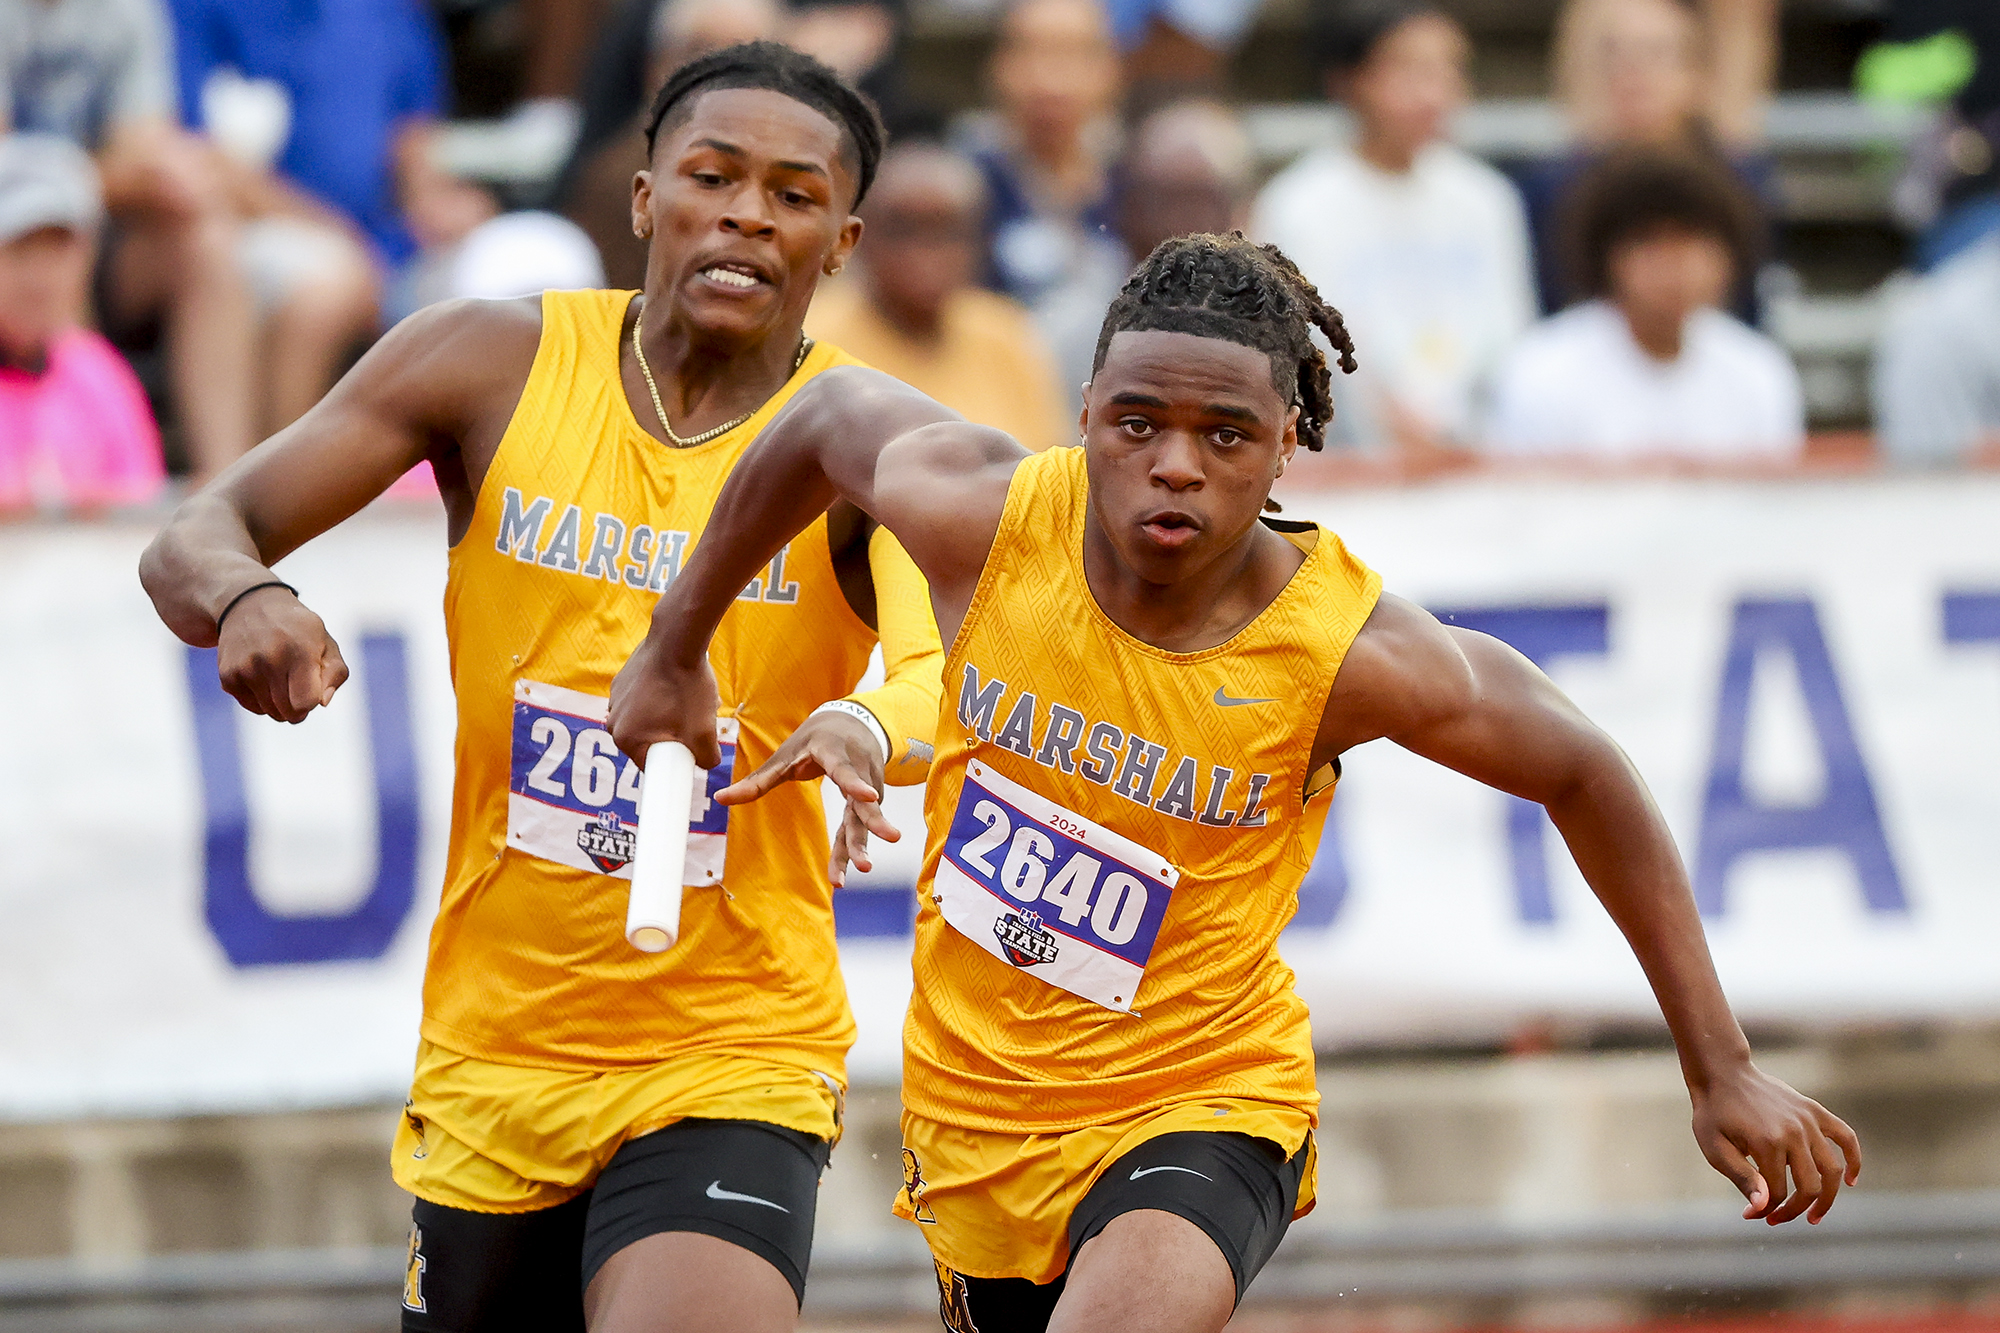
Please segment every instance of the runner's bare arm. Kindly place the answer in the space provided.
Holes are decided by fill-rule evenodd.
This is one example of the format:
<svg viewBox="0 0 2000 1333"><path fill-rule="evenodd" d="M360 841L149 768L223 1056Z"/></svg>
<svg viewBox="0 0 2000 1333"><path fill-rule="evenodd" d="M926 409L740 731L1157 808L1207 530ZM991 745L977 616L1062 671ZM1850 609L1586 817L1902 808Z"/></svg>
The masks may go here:
<svg viewBox="0 0 2000 1333"><path fill-rule="evenodd" d="M1778 1223L1804 1214L1815 1223L1828 1211L1842 1183L1854 1183L1862 1160L1852 1129L1816 1103L1757 1070L1717 978L1681 859L1647 788L1626 755L1523 656L1491 636L1443 626L1420 607L1385 595L1350 649L1328 700L1313 763L1380 736L1495 788L1544 805L1591 887L1628 940L1658 999L1678 1050L1694 1108L1694 1133L1704 1154L1749 1200L1744 1215ZM1794 1186L1787 1198L1787 1166Z"/></svg>
<svg viewBox="0 0 2000 1333"><path fill-rule="evenodd" d="M141 558L140 577L164 623L190 645L217 646L223 686L248 710L295 723L328 700L348 673L320 618L281 589L254 593L229 614L227 642L218 643L217 618L244 590L275 580L270 565L354 513L427 456L434 463L456 537L469 521L471 501L527 375L539 334L539 312L511 302L452 302L420 311L383 338L313 409L224 471L215 481L181 505Z"/></svg>
<svg viewBox="0 0 2000 1333"><path fill-rule="evenodd" d="M970 424L910 387L871 369L844 367L822 373L801 390L740 460L719 497L693 557L656 606L649 633L613 683L609 725L620 748L637 759L656 741L681 740L705 767L720 757L714 735L715 687L706 665L707 642L742 587L790 539L837 499L849 500L892 532L928 580L940 632L947 641L956 633L996 533L1013 469L1028 453L1002 432Z"/></svg>

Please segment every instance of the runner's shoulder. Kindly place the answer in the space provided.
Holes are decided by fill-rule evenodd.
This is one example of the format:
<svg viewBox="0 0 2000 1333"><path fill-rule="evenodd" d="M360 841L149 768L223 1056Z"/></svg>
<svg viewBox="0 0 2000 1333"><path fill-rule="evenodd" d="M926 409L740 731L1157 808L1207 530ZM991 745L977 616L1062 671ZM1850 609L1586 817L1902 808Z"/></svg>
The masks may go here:
<svg viewBox="0 0 2000 1333"><path fill-rule="evenodd" d="M509 299L455 298L428 305L405 318L390 334L421 346L433 346L441 351L474 359L497 356L515 358L524 355L531 361L539 343L543 324L540 294Z"/></svg>
<svg viewBox="0 0 2000 1333"><path fill-rule="evenodd" d="M402 320L382 339L381 350L388 354L390 373L416 377L444 392L454 387L478 393L519 389L525 383L539 347L542 328L541 300L536 296L499 300L459 297L424 307Z"/></svg>
<svg viewBox="0 0 2000 1333"><path fill-rule="evenodd" d="M1477 679L1455 632L1415 603L1385 592L1347 649L1325 707L1321 727L1322 740L1337 736L1336 753L1382 735L1392 736L1457 714L1478 691Z"/></svg>

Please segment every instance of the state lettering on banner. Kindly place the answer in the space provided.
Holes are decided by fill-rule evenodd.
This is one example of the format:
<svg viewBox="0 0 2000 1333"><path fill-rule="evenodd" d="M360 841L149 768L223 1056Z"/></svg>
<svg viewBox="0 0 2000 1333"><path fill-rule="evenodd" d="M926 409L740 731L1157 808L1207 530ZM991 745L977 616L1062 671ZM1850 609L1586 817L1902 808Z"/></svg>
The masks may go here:
<svg viewBox="0 0 2000 1333"><path fill-rule="evenodd" d="M1907 912L1908 900L1887 838L1875 793L1813 600L1795 598L1780 600L1744 599L1735 606L1715 716L1714 743L1693 877L1696 902L1706 917L1722 913L1729 870L1740 857L1755 851L1830 848L1842 852L1850 862L1870 911ZM1819 799L1799 805L1759 801L1747 788L1745 773L1755 657L1760 648L1785 654L1795 671L1825 776Z"/></svg>
<svg viewBox="0 0 2000 1333"><path fill-rule="evenodd" d="M1400 592L1537 659L1647 778L1709 908L1709 941L1736 1009L1751 1024L1954 1022L2000 1012L2000 895L1991 892L2000 845L2000 474L1965 473L1811 480L1509 477L1285 495L1289 514L1325 520ZM292 728L248 715L219 688L213 650L187 648L161 626L131 577L152 526L122 521L0 524L0 678L19 759L0 776L0 1006L30 1016L0 1053L0 1113L18 1119L234 1112L400 1100L453 809L455 702L441 613L449 566L435 506L383 505L305 545L280 567L339 642L355 674L327 710ZM1322 1045L1499 1040L1525 1019L1628 1022L1657 1012L1645 980L1539 811L1381 741L1353 751L1282 949ZM990 824L972 815L988 799L1009 821L1003 840L942 872L985 916L951 922L1011 992L1054 985L1078 959L1158 970L1150 910L1195 891L1074 840L995 786L938 810L960 858ZM1194 833L1294 817L1240 755L1210 752L1196 734L1131 735L1070 706L1052 680L994 680L983 670L946 681L946 714L1022 787L1056 776L1092 784L1107 809L1181 821ZM602 700L510 696L499 785L514 813L544 820L549 850L617 904L638 781L602 733ZM884 809L904 835L830 898L858 1029L848 1071L862 1085L897 1078L917 884L927 849L920 787L890 787ZM637 513L577 513L572 573L566 496L499 494L496 547L533 578L651 597L679 575L695 543ZM792 558L756 571L764 602L805 585ZM1155 977L1102 990L1105 1002L1145 1012ZM696 832L725 833L720 811L703 810Z"/></svg>
<svg viewBox="0 0 2000 1333"><path fill-rule="evenodd" d="M186 648L184 658L201 779L205 831L202 873L204 914L210 931L234 967L255 967L376 959L388 950L415 901L418 852L419 775L410 714L410 685L405 638L400 634L366 634L360 642L358 688L365 698L375 807L375 873L367 890L350 911L297 915L272 911L258 891L252 869L251 843L255 832L239 728L255 724L219 686L215 649Z"/></svg>

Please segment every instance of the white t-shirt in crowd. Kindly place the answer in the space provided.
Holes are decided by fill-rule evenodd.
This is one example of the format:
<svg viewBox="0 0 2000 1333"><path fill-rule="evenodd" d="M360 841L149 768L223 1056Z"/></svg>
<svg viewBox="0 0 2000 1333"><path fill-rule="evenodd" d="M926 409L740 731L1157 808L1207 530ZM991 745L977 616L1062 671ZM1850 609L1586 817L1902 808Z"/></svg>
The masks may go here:
<svg viewBox="0 0 2000 1333"><path fill-rule="evenodd" d="M1615 459L1662 455L1714 461L1787 458L1799 453L1805 432L1799 375L1783 350L1771 340L1721 310L1705 309L1689 318L1679 358L1668 364L1654 359L1638 345L1622 312L1601 299L1576 306L1541 323L1524 336L1497 376L1493 414L1483 442L1493 454L1562 455Z"/></svg>
<svg viewBox="0 0 2000 1333"><path fill-rule="evenodd" d="M1340 409L1374 417L1374 406L1356 386L1379 385L1436 430L1465 439L1477 424L1484 381L1536 312L1525 212L1515 189L1498 171L1454 146L1440 143L1422 149L1408 174L1385 173L1345 146L1312 150L1272 179L1256 200L1250 228L1258 240L1277 244L1344 316L1362 370L1354 377L1333 376ZM1348 421L1363 439L1384 437L1380 420Z"/></svg>
<svg viewBox="0 0 2000 1333"><path fill-rule="evenodd" d="M1876 346L1873 383L1878 437L1886 457L1905 465L1956 465L1985 440L2000 440L2000 232L1932 270L1897 299Z"/></svg>

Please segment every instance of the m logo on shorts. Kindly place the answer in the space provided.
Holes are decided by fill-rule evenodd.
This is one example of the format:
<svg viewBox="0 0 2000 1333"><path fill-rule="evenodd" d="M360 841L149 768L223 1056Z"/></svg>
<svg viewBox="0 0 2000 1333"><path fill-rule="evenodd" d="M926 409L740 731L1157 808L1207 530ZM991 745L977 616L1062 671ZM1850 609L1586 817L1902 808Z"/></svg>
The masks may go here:
<svg viewBox="0 0 2000 1333"><path fill-rule="evenodd" d="M963 1276L945 1265L941 1260L934 1260L939 1287L941 1321L949 1333L980 1333L970 1311L969 1290Z"/></svg>
<svg viewBox="0 0 2000 1333"><path fill-rule="evenodd" d="M422 1291L422 1278L428 1263L421 1251L422 1234L420 1227L413 1225L409 1234L402 1307L417 1312L426 1312L427 1308Z"/></svg>
<svg viewBox="0 0 2000 1333"><path fill-rule="evenodd" d="M425 1123L422 1117L415 1112L413 1100L407 1099L403 1111L405 1120L416 1140L416 1145L411 1154L412 1160L424 1160L427 1156L427 1143L425 1137Z"/></svg>
<svg viewBox="0 0 2000 1333"><path fill-rule="evenodd" d="M934 1212L924 1198L926 1185L919 1160L913 1150L905 1146L902 1150L903 1172L904 1176L903 1187L913 1219L923 1225L936 1225L938 1220Z"/></svg>

